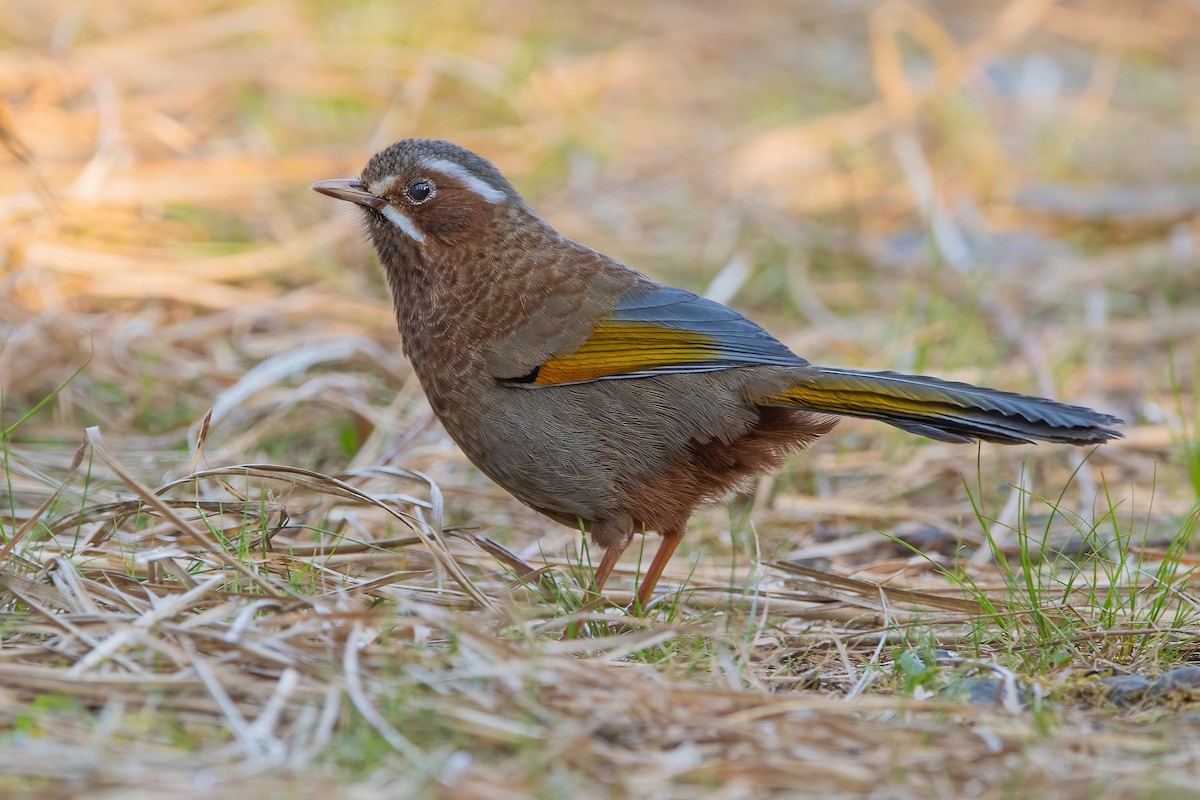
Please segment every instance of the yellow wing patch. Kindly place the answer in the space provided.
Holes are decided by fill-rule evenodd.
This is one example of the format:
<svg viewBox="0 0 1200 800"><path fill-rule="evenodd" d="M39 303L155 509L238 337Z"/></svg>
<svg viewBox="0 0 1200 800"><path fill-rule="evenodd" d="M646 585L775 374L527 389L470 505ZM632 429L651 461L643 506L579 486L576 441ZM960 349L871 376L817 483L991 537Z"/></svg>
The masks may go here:
<svg viewBox="0 0 1200 800"><path fill-rule="evenodd" d="M757 400L762 405L795 407L835 414L907 414L918 417L936 418L952 406L935 398L921 400L869 391L800 385L782 393Z"/></svg>
<svg viewBox="0 0 1200 800"><path fill-rule="evenodd" d="M721 351L712 337L699 332L634 323L604 321L599 324L580 348L569 355L552 358L542 364L532 385L539 386L583 382L674 366L683 366L721 359Z"/></svg>

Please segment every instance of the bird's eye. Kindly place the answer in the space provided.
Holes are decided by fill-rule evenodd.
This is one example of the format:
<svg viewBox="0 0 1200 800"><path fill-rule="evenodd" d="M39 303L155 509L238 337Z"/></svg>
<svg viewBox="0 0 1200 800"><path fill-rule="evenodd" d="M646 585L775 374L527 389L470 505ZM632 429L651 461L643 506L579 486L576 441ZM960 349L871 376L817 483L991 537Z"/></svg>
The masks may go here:
<svg viewBox="0 0 1200 800"><path fill-rule="evenodd" d="M426 202L433 197L435 190L433 183L427 180L422 179L411 183L407 188L405 193L407 198L414 204L418 205Z"/></svg>

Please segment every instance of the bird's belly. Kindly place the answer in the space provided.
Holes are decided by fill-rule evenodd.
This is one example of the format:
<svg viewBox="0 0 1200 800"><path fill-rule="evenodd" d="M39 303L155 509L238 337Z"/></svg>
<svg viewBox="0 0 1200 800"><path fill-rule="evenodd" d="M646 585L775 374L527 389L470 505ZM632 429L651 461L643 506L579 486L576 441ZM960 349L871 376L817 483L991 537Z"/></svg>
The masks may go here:
<svg viewBox="0 0 1200 800"><path fill-rule="evenodd" d="M523 502L560 519L604 520L623 513L657 530L656 506L664 505L689 509L702 500L725 492L766 467L761 458L745 460L746 448L763 433L756 430L761 410L746 400L743 387L748 376L729 371L614 380L532 389L504 386L490 379L473 384L458 382L456 393L430 392L431 401L443 425L477 467ZM772 443L771 466L780 462L788 449Z"/></svg>

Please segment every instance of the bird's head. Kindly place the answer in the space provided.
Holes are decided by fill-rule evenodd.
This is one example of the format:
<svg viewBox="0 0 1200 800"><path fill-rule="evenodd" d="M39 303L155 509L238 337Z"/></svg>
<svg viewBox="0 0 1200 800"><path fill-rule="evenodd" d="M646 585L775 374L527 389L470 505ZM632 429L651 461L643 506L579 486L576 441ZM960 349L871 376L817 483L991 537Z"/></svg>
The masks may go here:
<svg viewBox="0 0 1200 800"><path fill-rule="evenodd" d="M372 157L359 178L324 180L311 185L312 190L362 207L374 245L385 263L392 258L419 259L430 258L439 249L472 244L486 245L488 239L528 210L517 191L488 160L446 141L410 139L395 143Z"/></svg>

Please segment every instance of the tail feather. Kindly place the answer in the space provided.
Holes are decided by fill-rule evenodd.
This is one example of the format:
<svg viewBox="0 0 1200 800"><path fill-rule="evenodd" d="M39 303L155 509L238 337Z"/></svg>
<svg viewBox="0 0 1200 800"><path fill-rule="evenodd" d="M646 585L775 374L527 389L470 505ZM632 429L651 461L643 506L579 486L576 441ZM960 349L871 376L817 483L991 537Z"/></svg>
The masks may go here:
<svg viewBox="0 0 1200 800"><path fill-rule="evenodd" d="M1095 444L1122 437L1121 433L1106 426L1120 424L1124 420L1083 407L1069 405L1046 399L927 377L884 372L866 372L819 367L798 369L795 384L785 392L760 400L765 405L784 406L832 414L876 419L913 433L946 442L969 442L979 439L990 442L1017 444L1044 441L1078 445Z"/></svg>

